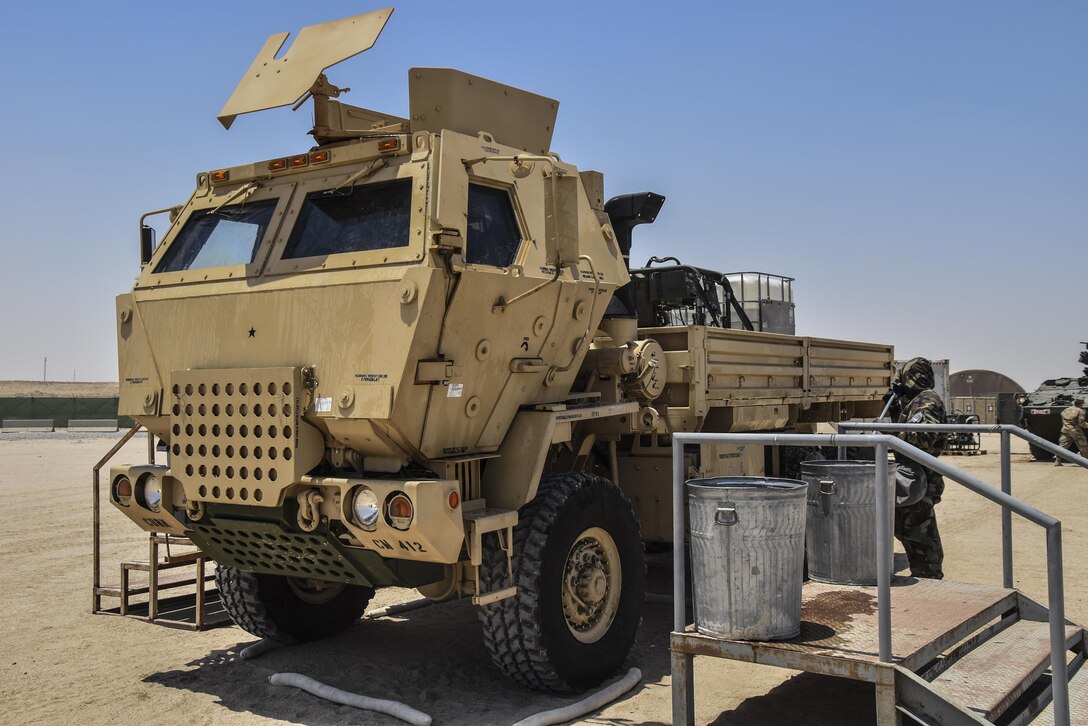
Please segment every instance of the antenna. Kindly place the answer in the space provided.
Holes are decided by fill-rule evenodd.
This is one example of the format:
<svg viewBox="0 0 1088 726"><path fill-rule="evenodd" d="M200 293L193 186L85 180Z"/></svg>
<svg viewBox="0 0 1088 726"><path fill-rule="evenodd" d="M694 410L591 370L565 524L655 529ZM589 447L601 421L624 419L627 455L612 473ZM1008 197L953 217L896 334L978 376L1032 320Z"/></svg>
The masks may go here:
<svg viewBox="0 0 1088 726"><path fill-rule="evenodd" d="M321 99L327 108L328 99L350 89L341 89L329 84L323 73L326 69L373 47L394 9L385 9L303 28L283 57L276 58L291 33L285 32L271 35L217 117L227 130L238 115L290 105L299 105L309 94L315 98L315 114L321 114Z"/></svg>

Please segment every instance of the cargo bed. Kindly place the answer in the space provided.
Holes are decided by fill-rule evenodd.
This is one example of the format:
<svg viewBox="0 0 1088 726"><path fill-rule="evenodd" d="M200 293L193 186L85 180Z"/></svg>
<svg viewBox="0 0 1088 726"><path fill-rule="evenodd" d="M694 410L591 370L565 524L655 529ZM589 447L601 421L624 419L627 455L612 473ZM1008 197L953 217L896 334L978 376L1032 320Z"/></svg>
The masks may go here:
<svg viewBox="0 0 1088 726"><path fill-rule="evenodd" d="M807 426L820 422L880 415L882 395L890 388L893 371L894 349L889 345L698 326L641 328L639 337L655 339L665 351L666 389L660 400L667 404L666 417L669 431L700 431L706 427L716 431L738 431Z"/></svg>

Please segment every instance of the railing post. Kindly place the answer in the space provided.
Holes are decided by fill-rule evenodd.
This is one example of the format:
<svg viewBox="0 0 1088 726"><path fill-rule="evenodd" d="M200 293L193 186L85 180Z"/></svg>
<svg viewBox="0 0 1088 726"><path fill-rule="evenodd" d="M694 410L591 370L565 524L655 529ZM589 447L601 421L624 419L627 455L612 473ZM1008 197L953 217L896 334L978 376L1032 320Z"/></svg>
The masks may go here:
<svg viewBox="0 0 1088 726"><path fill-rule="evenodd" d="M878 605L878 652L880 661L886 663L892 661L892 645L890 603L891 593L890 589L892 546L891 542L892 534L888 526L891 503L887 485L888 479L888 445L880 441L875 447L876 479L876 499L877 511L876 534Z"/></svg>
<svg viewBox="0 0 1088 726"><path fill-rule="evenodd" d="M1065 587L1062 574L1062 522L1057 521L1047 529L1047 606L1050 613L1050 658L1051 686L1054 699L1054 726L1070 726L1070 684L1068 684L1068 669L1065 664Z"/></svg>
<svg viewBox="0 0 1088 726"><path fill-rule="evenodd" d="M672 439L673 564L674 632L683 633L687 626L685 590L685 496L686 492L685 475L684 444L674 435ZM671 651L673 725L687 726L694 723L694 657L691 653Z"/></svg>
<svg viewBox="0 0 1088 726"><path fill-rule="evenodd" d="M684 527L685 499L684 455L683 444L674 436L672 442L673 484L673 542L674 594L674 632L683 632L686 626L685 583L685 536Z"/></svg>
<svg viewBox="0 0 1088 726"><path fill-rule="evenodd" d="M1068 689L1068 670L1066 662L1063 567L1061 528L1061 522L1056 522L1047 528L1046 534L1047 546L1049 628L1050 632L1052 687L1054 722L1056 726L1069 726L1070 720Z"/></svg>
<svg viewBox="0 0 1088 726"><path fill-rule="evenodd" d="M1012 511L1006 507L1002 507L1001 518L1003 586L1011 590L1014 586L1012 534ZM1003 493L1011 496L1011 440L1010 433L1003 429L1000 433L1001 457L1001 489Z"/></svg>

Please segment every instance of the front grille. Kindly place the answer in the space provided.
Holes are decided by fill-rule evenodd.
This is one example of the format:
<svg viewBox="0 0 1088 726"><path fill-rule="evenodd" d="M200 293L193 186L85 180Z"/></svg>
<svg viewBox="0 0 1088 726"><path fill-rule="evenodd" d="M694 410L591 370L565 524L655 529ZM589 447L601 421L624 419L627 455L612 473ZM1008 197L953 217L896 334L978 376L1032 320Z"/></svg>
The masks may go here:
<svg viewBox="0 0 1088 726"><path fill-rule="evenodd" d="M214 520L192 523L191 539L216 562L255 573L279 575L364 585L370 583L366 576L339 549L330 536L319 532L311 534L288 532L275 523L239 520Z"/></svg>
<svg viewBox="0 0 1088 726"><path fill-rule="evenodd" d="M301 421L300 401L303 390L300 367L271 368L174 371L172 375L171 438L171 473L182 482L187 496L191 500L274 506L278 504L280 491L298 480L314 463L312 454L300 457L299 434L310 434L309 425Z"/></svg>

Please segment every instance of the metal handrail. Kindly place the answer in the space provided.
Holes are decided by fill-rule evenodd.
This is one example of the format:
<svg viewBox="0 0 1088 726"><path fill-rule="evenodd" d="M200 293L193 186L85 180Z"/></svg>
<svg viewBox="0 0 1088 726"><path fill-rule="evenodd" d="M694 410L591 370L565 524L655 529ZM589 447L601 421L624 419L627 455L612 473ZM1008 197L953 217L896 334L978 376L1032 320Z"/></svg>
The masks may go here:
<svg viewBox="0 0 1088 726"><path fill-rule="evenodd" d="M848 421L835 424L839 430L890 431L936 431L950 433L1006 433L1014 435L1051 453L1088 469L1088 458L1077 454L1018 426L1006 424L923 424L881 423L858 421Z"/></svg>
<svg viewBox="0 0 1088 726"><path fill-rule="evenodd" d="M1078 455L1020 427L1004 424L920 424L856 422L837 422L836 427L841 431L872 431L891 432L914 431L935 431L949 433L998 433L1001 437L1001 490L1011 496L1012 485L1011 476L1011 456L1010 435L1015 435L1028 442L1082 467L1088 468L1088 458ZM1003 587L1014 588L1013 561L1013 535L1010 511L1002 507L1002 551ZM840 449L839 458L846 458Z"/></svg>
<svg viewBox="0 0 1088 726"><path fill-rule="evenodd" d="M1047 552L1049 627L1051 651L1052 688L1055 725L1069 726L1068 679L1065 656L1065 627L1061 529L1060 521L971 476L964 473L892 435L884 434L674 433L672 437L673 481L673 505L674 631L682 633L686 627L685 590L685 472L684 445L708 443L741 445L754 444L758 445L867 447L875 449L876 481L885 482L888 476L888 451L896 451L928 468L938 472L989 500L1046 529ZM892 503L887 487L876 486L877 597L878 605L878 655L881 663L892 662L890 598L892 535L888 525ZM869 430L878 425L862 423Z"/></svg>
<svg viewBox="0 0 1088 726"><path fill-rule="evenodd" d="M132 427L97 463L92 469L92 496L93 500L92 509L93 516L92 527L92 558L93 562L92 585L92 614L98 613L101 609L101 597L102 593L101 578L100 490L100 471L143 426L138 422L134 422ZM149 456L153 456L153 436L149 435Z"/></svg>

